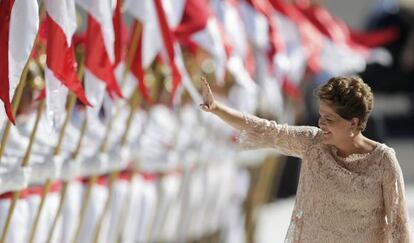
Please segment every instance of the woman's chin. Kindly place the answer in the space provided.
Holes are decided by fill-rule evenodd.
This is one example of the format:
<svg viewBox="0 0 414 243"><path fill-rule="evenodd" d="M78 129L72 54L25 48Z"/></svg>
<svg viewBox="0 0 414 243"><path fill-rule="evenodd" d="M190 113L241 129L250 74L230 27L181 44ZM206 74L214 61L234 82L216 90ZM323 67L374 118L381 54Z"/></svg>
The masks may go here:
<svg viewBox="0 0 414 243"><path fill-rule="evenodd" d="M332 139L330 137L324 136L323 137L321 141L322 143L328 145L332 145Z"/></svg>

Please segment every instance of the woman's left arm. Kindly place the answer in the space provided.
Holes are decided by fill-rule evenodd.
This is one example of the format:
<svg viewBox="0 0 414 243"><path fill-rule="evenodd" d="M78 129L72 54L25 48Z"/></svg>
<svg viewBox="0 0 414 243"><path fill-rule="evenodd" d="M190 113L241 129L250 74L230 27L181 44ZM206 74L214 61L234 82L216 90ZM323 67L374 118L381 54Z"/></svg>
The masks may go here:
<svg viewBox="0 0 414 243"><path fill-rule="evenodd" d="M384 166L384 174L382 187L383 191L384 202L386 217L386 231L389 242L396 243L409 243L409 235L408 214L405 197L405 190L402 172L395 154L394 150L391 150L385 153L383 164Z"/></svg>

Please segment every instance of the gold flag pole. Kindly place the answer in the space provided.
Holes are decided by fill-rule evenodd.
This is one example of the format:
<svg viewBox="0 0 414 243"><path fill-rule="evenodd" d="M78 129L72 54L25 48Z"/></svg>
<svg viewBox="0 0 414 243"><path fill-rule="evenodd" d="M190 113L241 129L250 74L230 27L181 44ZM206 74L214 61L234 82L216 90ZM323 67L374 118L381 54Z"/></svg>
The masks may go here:
<svg viewBox="0 0 414 243"><path fill-rule="evenodd" d="M99 243L99 237L102 225L105 218L109 210L111 202L113 187L114 182L118 176L118 172L113 172L109 175L108 190L108 197L105 203L105 205L102 213L99 218L97 226L95 230L93 241L95 243Z"/></svg>
<svg viewBox="0 0 414 243"><path fill-rule="evenodd" d="M138 22L136 22L136 23L133 34L131 45L129 50L127 54L127 58L124 71L122 77L121 85L122 87L125 82L126 78L130 68L131 67L134 60L135 59L138 46L139 39L142 31L142 25ZM101 151L106 151L107 147L107 144L110 130L112 129L112 124L113 120L119 113L119 107L117 107L115 114L109 118L105 132L104 138L100 148Z"/></svg>
<svg viewBox="0 0 414 243"><path fill-rule="evenodd" d="M28 165L31 153L32 146L34 142L38 126L44 107L45 100L41 100L39 103L35 122L34 127L31 133L28 147L27 147L24 158L23 157L22 167L27 167ZM0 241L0 243L4 243L6 240L7 235L13 213L18 199L20 197L21 191L14 191L12 195L12 200L11 204L6 220L5 224Z"/></svg>
<svg viewBox="0 0 414 243"><path fill-rule="evenodd" d="M65 133L66 128L76 102L76 96L72 91L68 96L68 108L63 125L61 129L59 137L57 146L55 147L54 154L55 156L60 154L62 144ZM36 234L38 222L43 209L46 198L46 196L48 193L50 189L52 183L52 179L47 179L43 186L43 190L40 204L37 211L34 223L31 230L29 241L29 243L33 242ZM63 205L63 200L60 200L59 206L57 211L58 211L56 215L60 214L59 209L61 210L61 202ZM80 68L79 72L81 77L83 68ZM66 191L67 187L67 185L62 185L64 186L63 191Z"/></svg>
<svg viewBox="0 0 414 243"><path fill-rule="evenodd" d="M58 219L61 214L66 197L67 193L67 190L69 183L68 181L64 181L62 187L61 195L59 204L58 209L53 221L51 228L49 232L48 237L46 243L51 243L54 231L56 227ZM74 152L73 152L71 156L72 160L76 160L79 154L84 135L86 130L87 124L87 117L85 116L82 124L76 148Z"/></svg>
<svg viewBox="0 0 414 243"><path fill-rule="evenodd" d="M26 82L29 69L29 66L31 62L31 58L29 57L25 65L21 75L20 78L19 83L16 89L15 93L13 97L11 107L12 105L12 113L15 118L16 114L19 107L23 92ZM1 159L4 153L7 142L9 135L11 126L11 122L8 120L5 127L1 141L0 152L0 162L1 164ZM45 12L45 10L44 6L41 1L40 3L39 12L39 19L40 19L44 16ZM36 48L36 45L38 41L39 36L38 38L39 33L37 33L32 49L32 50Z"/></svg>
<svg viewBox="0 0 414 243"><path fill-rule="evenodd" d="M121 82L121 87L124 85L127 75L134 59L135 58L139 40L142 29L142 25L137 21L134 30L131 45L127 53L127 58ZM73 242L76 243L79 239L86 211L86 208L89 202L92 189L92 187L96 182L99 177L95 175L90 178L85 195L82 201L80 216L75 235ZM116 109L115 114L109 117L105 131L104 137L99 150L101 153L105 153L107 150L107 144L109 136L109 132L111 131L113 119L119 114L120 107L117 106ZM114 180L116 176L110 178L110 180ZM99 233L100 227L98 226L97 232ZM108 201L110 201L110 196L108 196ZM105 209L103 213L105 215ZM102 224L99 221L99 225Z"/></svg>
<svg viewBox="0 0 414 243"><path fill-rule="evenodd" d="M74 107L76 103L76 95L71 91L68 96L68 109L59 135L58 142L54 150L54 155L59 155L61 151L61 148L65 134L66 129L73 111ZM47 242L50 243L52 240L53 234L57 224L57 222L62 211L64 202L65 200L69 181L64 181L62 184L61 196L59 201L59 205L48 234ZM82 55L79 61L78 78L82 81L84 74L84 55ZM44 191L48 192L48 188L51 188L48 184L52 183L50 179L47 179L44 185ZM86 125L85 121L82 125L80 137L81 136L82 138ZM38 214L35 218L40 217L40 214L43 207L39 207ZM37 223L32 230L33 234L35 234ZM42 194L42 202L46 199ZM43 194L46 195L46 193Z"/></svg>
<svg viewBox="0 0 414 243"><path fill-rule="evenodd" d="M128 192L124 200L123 205L121 208L121 213L120 211L119 219L121 220L117 227L116 225L117 231L115 232L116 236L116 242L120 243L123 242L123 230L125 226L127 221L130 204L132 199L131 200L132 188L132 180L134 175L134 171L132 169L128 174L129 185Z"/></svg>
<svg viewBox="0 0 414 243"><path fill-rule="evenodd" d="M118 178L119 172L111 172L109 175L109 183L108 181L109 192L107 200L104 208L100 218L99 218L97 227L95 231L94 239L94 243L98 243L99 239L100 230L106 215L108 212L110 204L112 197L112 188L114 181ZM127 59L127 64L122 77L121 85L125 82L128 72L136 55L136 52L138 47L138 43L142 29L142 28L137 21L137 25L135 27L132 41L131 50L128 54ZM125 129L121 138L121 146L125 146L127 139L127 135L133 119L134 112L139 102L139 93L136 89L131 96L130 101L130 111L127 120ZM112 120L116 117L111 117L108 123L107 129L105 134L104 141L101 146L101 152L105 152L107 149L107 142L112 125ZM117 116L119 112L115 112L115 116Z"/></svg>
<svg viewBox="0 0 414 243"><path fill-rule="evenodd" d="M28 60L24 68L18 85L12 101L12 112L13 116L16 116L17 110L20 104L21 99L24 88L26 84L26 81L28 72L29 60ZM4 153L8 138L12 122L8 119L3 134L1 141L0 152L0 162Z"/></svg>
<svg viewBox="0 0 414 243"><path fill-rule="evenodd" d="M121 243L123 240L123 234L122 230L127 222L127 217L132 198L130 196L131 191L130 192L124 200L123 206L121 211L119 217L121 221L119 225L117 226L116 237L116 242ZM129 131L132 121L133 115L132 111L134 111L139 103L139 93L136 91L131 98L131 108L127 122L127 125L121 140L121 144L126 144L127 140L127 135ZM132 189L132 182L136 172L140 170L136 167L130 171L129 172L129 182L130 180L129 190L133 190ZM156 82L154 83L155 87L155 91L158 91L159 87L162 82L163 81L160 80L160 82ZM161 80L161 78L160 75L155 75L157 79L157 77ZM161 94L159 93L161 92L157 92L156 97ZM153 69L156 69L156 66L154 66Z"/></svg>
<svg viewBox="0 0 414 243"><path fill-rule="evenodd" d="M106 215L108 212L111 200L112 200L112 190L113 184L118 177L119 176L119 172L111 172L109 175L109 180L108 184L109 192L108 197L105 203L105 206L101 215L101 216L98 221L97 227L95 231L94 239L94 243L98 243L99 242L99 238L100 230L101 228ZM132 120L133 112L133 111L138 104L138 92L136 91L135 90L131 98L131 109L127 122L127 128L124 132L123 137L121 142L121 146L124 146L126 142L126 138L128 130L128 128L130 125Z"/></svg>
<svg viewBox="0 0 414 243"><path fill-rule="evenodd" d="M87 206L90 200L90 196L92 191L92 184L93 186L96 182L98 178L98 176L92 176L89 181L88 184L87 189L84 195L82 202L81 208L79 221L76 229L75 236L73 240L73 243L77 243L79 240L82 227L83 223L84 215L85 215Z"/></svg>
<svg viewBox="0 0 414 243"><path fill-rule="evenodd" d="M17 87L16 91L12 100L12 112L15 117L19 107L25 85L26 85L29 68L31 61L30 56L25 65ZM20 190L13 192L12 196L12 200L10 206L0 240L0 243L5 243L7 235L10 225L13 214L17 203L17 201L21 194ZM30 137L29 144L24 157L22 164L22 166L27 166L30 156L31 148L42 112L44 108L44 101L41 101L38 106L37 117ZM11 126L11 122L7 121L5 129L1 140L0 155L0 162L4 153L8 138ZM44 6L42 2L40 2L39 12L40 20L44 16L45 10ZM37 33L32 49L36 48L39 36L39 33Z"/></svg>

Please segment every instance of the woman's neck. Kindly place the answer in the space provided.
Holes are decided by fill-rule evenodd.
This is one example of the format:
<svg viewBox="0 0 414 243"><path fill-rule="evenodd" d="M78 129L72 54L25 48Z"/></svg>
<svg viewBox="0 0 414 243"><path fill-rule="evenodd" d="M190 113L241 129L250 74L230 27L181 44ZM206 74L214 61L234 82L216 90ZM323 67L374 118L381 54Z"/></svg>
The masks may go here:
<svg viewBox="0 0 414 243"><path fill-rule="evenodd" d="M337 148L338 152L338 156L342 157L346 157L352 154L357 154L368 153L374 150L375 148L375 142L363 136L362 133L358 133L355 137L350 138L350 139L339 144L337 144L333 145Z"/></svg>

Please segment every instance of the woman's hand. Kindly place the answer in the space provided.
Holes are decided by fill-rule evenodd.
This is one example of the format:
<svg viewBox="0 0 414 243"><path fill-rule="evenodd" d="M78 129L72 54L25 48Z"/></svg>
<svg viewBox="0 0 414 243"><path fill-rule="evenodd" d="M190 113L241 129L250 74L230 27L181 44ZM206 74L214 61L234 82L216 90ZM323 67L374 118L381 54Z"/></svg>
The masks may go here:
<svg viewBox="0 0 414 243"><path fill-rule="evenodd" d="M243 129L245 125L245 121L244 114L240 112L215 101L213 94L207 81L203 76L201 80L203 103L199 105L203 111L210 112L217 116L229 125L239 130Z"/></svg>
<svg viewBox="0 0 414 243"><path fill-rule="evenodd" d="M207 112L212 112L217 108L217 104L214 98L213 94L209 85L205 77L201 77L201 84L202 90L203 104L200 104L201 109Z"/></svg>

